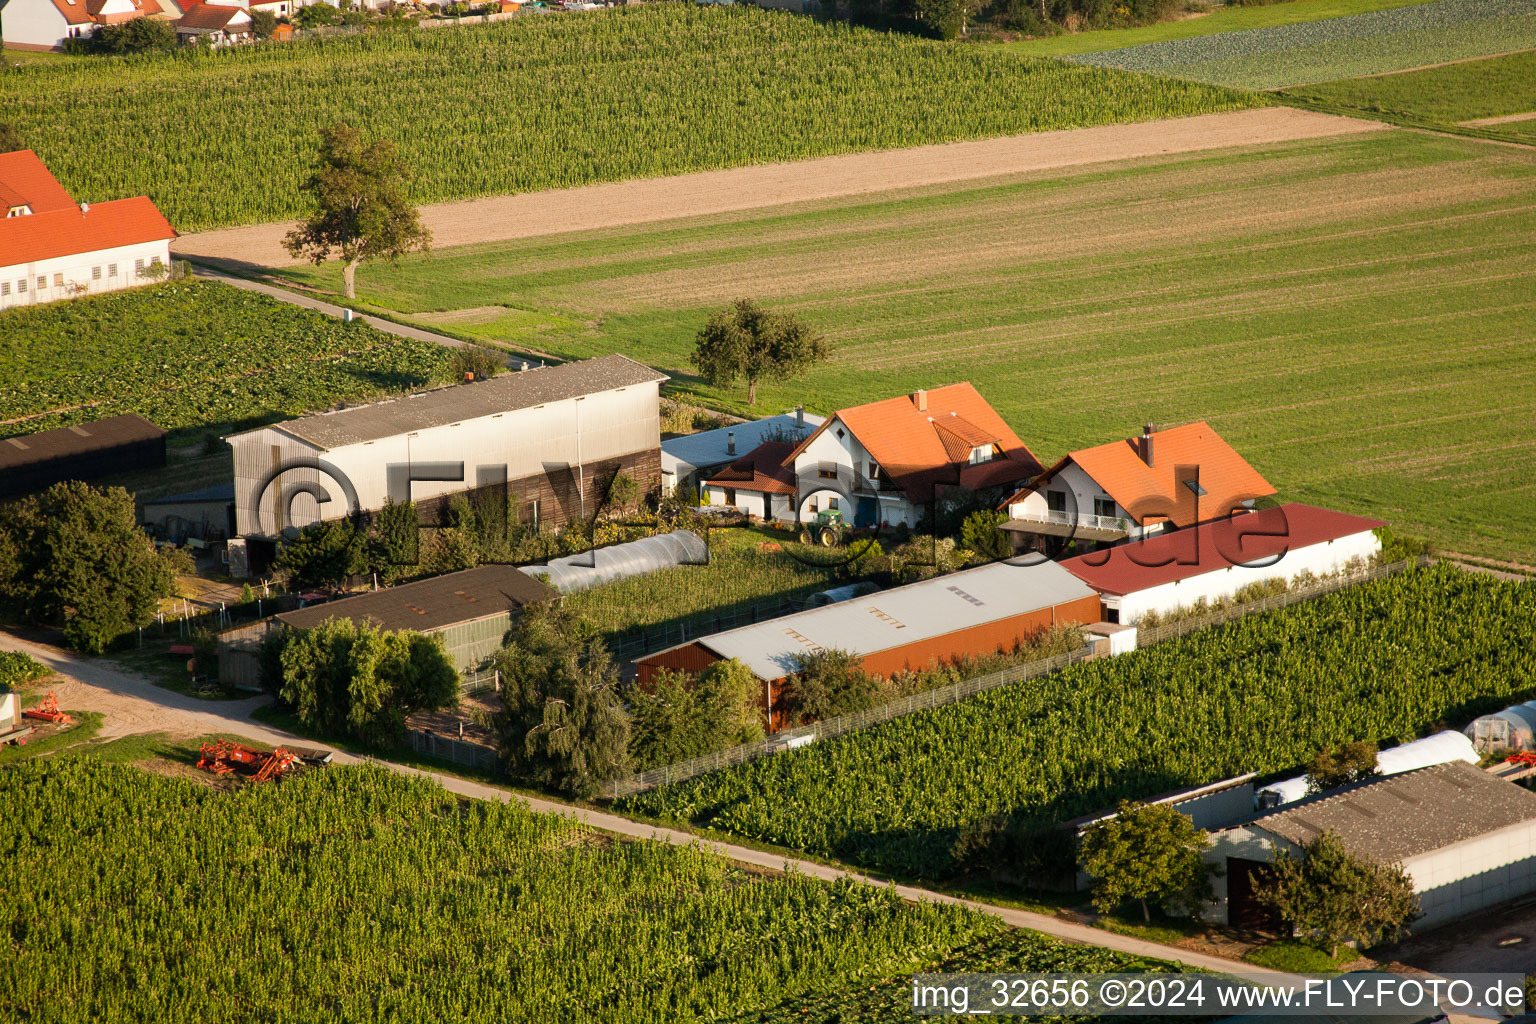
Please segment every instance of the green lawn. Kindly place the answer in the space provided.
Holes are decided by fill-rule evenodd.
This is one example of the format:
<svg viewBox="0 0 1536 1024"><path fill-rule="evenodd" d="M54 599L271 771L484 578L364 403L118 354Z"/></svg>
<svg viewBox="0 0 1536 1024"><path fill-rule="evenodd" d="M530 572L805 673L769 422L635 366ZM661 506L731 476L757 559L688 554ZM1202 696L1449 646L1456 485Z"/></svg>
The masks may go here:
<svg viewBox="0 0 1536 1024"><path fill-rule="evenodd" d="M1289 0L1285 2L1253 6L1220 6L1207 14L1135 28L1088 31L1004 44L1005 49L1034 56L1061 56L1117 49L1228 32L1322 20L1381 10L1420 4L1424 0Z"/></svg>
<svg viewBox="0 0 1536 1024"><path fill-rule="evenodd" d="M1283 95L1307 105L1369 116L1386 115L1412 124L1455 125L1465 121L1536 111L1536 50L1396 74L1336 81L1284 90ZM1536 130L1535 120L1481 127L1482 131L1515 141L1529 141Z"/></svg>
<svg viewBox="0 0 1536 1024"><path fill-rule="evenodd" d="M1118 50L1074 55L1071 59L1085 65L1149 72L1174 78L1252 89L1270 89L1394 71L1536 47L1536 0L1437 0L1429 3L1373 11L1319 21L1299 22L1191 38L1173 39Z"/></svg>
<svg viewBox="0 0 1536 1024"><path fill-rule="evenodd" d="M679 386L718 406L745 410L742 391L707 387L687 365L693 335L712 308L745 294L804 316L833 342L834 359L796 382L764 384L757 411L774 413L804 400L814 412L965 378L973 381L1042 459L1133 433L1144 423L1208 419L1288 497L1380 516L1453 550L1536 563L1536 444L1526 422L1536 401L1531 325L1536 302L1536 241L1529 210L1536 195L1536 152L1385 130L1348 138L1153 160L455 250L363 271L359 285L366 300L411 313L497 307L455 323L458 330L576 358L617 350L664 368ZM335 286L334 272L304 267L288 271L295 279Z"/></svg>

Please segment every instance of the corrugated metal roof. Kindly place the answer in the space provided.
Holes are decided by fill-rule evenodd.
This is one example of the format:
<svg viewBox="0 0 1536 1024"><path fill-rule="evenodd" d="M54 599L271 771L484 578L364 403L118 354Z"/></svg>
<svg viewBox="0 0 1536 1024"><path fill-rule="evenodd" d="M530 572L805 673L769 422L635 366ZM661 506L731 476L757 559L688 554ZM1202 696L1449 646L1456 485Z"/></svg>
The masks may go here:
<svg viewBox="0 0 1536 1024"><path fill-rule="evenodd" d="M278 620L295 629L311 629L330 619L365 620L384 630L409 629L422 632L440 629L460 623L474 621L557 596L553 590L510 565L492 564L354 596L277 615Z"/></svg>
<svg viewBox="0 0 1536 1024"><path fill-rule="evenodd" d="M718 466L744 456L759 446L768 435L783 433L796 443L808 436L825 421L823 417L805 413L803 425L799 425L792 414L779 415L665 440L661 444L663 470L681 475L703 468ZM733 431L737 451L733 455L729 450L730 435Z"/></svg>
<svg viewBox="0 0 1536 1024"><path fill-rule="evenodd" d="M233 501L235 496L235 485L230 482L157 499L147 500L143 503L145 507L157 505L179 504L224 501Z"/></svg>
<svg viewBox="0 0 1536 1024"><path fill-rule="evenodd" d="M1094 591L1053 562L1024 565L999 562L708 636L696 642L724 658L737 658L763 679L775 679L796 670L798 655L825 649L842 649L863 656L1071 601L1096 596Z"/></svg>
<svg viewBox="0 0 1536 1024"><path fill-rule="evenodd" d="M631 386L667 380L667 376L622 355L614 354L593 359L505 374L483 381L454 385L368 405L308 416L271 426L325 450L395 436L419 430Z"/></svg>
<svg viewBox="0 0 1536 1024"><path fill-rule="evenodd" d="M1357 856L1391 864L1536 818L1536 794L1460 760L1359 783L1290 805L1251 824L1302 846L1327 830L1337 833L1344 847Z"/></svg>
<svg viewBox="0 0 1536 1024"><path fill-rule="evenodd" d="M0 469L14 469L51 460L104 450L132 443L162 438L165 432L152 423L134 414L133 413L6 439L0 442Z"/></svg>

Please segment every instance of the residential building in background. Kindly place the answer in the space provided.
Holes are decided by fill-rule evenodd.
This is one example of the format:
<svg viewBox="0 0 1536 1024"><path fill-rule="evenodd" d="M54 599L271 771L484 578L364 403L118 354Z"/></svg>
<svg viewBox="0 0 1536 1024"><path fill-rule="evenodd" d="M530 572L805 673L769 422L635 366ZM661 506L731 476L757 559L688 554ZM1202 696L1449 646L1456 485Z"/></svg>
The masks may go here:
<svg viewBox="0 0 1536 1024"><path fill-rule="evenodd" d="M685 489L702 486L709 476L738 460L766 441L786 443L790 450L824 422L823 417L806 413L800 408L791 413L665 439L662 443L662 487L669 494L681 487Z"/></svg>
<svg viewBox="0 0 1536 1024"><path fill-rule="evenodd" d="M169 0L3 0L0 4L0 28L5 48L38 51L61 50L68 40L87 38L100 26L118 24L139 18L159 16L174 17L178 11Z"/></svg>
<svg viewBox="0 0 1536 1024"><path fill-rule="evenodd" d="M0 154L0 207L6 214L0 221L0 309L111 291L154 281L154 265L169 266L169 243L177 234L149 198L143 196L78 206L31 150Z"/></svg>

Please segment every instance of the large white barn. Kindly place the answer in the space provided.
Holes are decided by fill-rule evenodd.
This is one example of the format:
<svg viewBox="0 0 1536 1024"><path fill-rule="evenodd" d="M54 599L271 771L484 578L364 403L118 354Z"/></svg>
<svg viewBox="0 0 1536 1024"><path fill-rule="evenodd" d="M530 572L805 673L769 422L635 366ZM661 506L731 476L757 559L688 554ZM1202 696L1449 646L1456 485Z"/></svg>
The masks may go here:
<svg viewBox="0 0 1536 1024"><path fill-rule="evenodd" d="M519 500L518 514L529 524L554 527L595 514L605 500L607 483L620 471L630 475L643 493L658 484L660 469L658 387L666 376L619 354L589 360L523 371L275 424L227 437L234 450L236 529L241 538L270 543L288 529L341 518L353 510L377 511L389 500L415 502L425 518L436 513L451 495L477 489L501 489ZM239 566L238 542L231 552L232 565Z"/></svg>

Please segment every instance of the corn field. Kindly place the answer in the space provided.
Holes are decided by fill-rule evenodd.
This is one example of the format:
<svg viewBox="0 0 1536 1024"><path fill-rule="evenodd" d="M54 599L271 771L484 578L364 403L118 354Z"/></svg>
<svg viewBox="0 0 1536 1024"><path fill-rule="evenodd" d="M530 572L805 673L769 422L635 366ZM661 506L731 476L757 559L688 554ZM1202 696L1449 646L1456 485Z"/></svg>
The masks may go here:
<svg viewBox="0 0 1536 1024"><path fill-rule="evenodd" d="M0 769L0 886L6 893L0 1019L42 1022L377 1021L560 1021L669 1022L714 1020L906 971L1002 929L993 919L948 906L907 906L891 891L859 884L751 876L702 849L610 840L564 818L501 804L459 800L432 783L368 767L335 768L229 792L87 758L65 757Z"/></svg>
<svg viewBox="0 0 1536 1024"><path fill-rule="evenodd" d="M650 816L705 825L754 839L907 875L943 876L954 871L957 846L967 832L1004 816L1043 823L1061 821L1129 799L1254 771L1268 773L1302 766L1322 747L1360 739L1384 742L1413 738L1441 722L1457 727L1481 713L1536 696L1536 588L1438 565L1367 583L1267 614L1258 614L1119 657L1076 665L1055 674L619 801L618 806Z"/></svg>
<svg viewBox="0 0 1536 1024"><path fill-rule="evenodd" d="M1267 102L1252 94L878 32L754 9L657 4L577 15L518 18L492 25L425 31L408 29L154 58L96 58L6 67L0 75L7 119L80 201L97 201L146 192L180 231L283 219L306 212L299 187L315 154L318 128L343 120L397 143L415 177L411 195L422 202L485 196L849 152L1238 109Z"/></svg>

